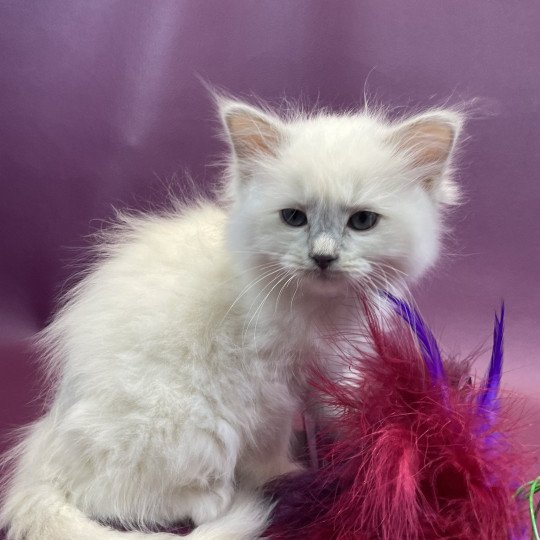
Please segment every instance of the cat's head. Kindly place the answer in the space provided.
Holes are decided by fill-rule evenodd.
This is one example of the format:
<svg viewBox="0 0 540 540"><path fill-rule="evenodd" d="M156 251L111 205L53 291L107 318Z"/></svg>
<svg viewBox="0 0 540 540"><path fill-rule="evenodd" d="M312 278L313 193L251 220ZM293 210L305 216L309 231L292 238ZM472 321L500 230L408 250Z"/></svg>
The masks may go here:
<svg viewBox="0 0 540 540"><path fill-rule="evenodd" d="M326 112L282 118L272 112L235 101L223 100L220 105L221 116L231 145L228 191L232 206L228 235L229 245L234 257L243 266L257 269L261 276L268 273L267 279L301 278L299 282L315 294L336 291L357 283L361 288L379 289L398 282L414 280L423 274L436 260L440 245L443 208L457 202L458 190L451 177L452 158L463 119L455 110L437 109L391 123L381 114L365 111L354 114L331 114Z"/></svg>

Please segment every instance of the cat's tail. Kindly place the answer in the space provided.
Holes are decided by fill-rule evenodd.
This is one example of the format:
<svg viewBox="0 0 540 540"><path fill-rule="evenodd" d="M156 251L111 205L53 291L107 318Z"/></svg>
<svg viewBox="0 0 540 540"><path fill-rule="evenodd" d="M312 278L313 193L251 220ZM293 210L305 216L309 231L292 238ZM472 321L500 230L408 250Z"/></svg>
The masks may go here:
<svg viewBox="0 0 540 540"><path fill-rule="evenodd" d="M43 484L32 484L5 499L0 520L0 524L6 526L7 540L177 540L181 538L187 540L254 540L259 538L265 528L271 508L263 503L254 493L238 492L228 512L214 521L203 524L186 536L182 537L167 533L150 533L134 531L126 532L117 531L92 520L65 499L61 493L51 485Z"/></svg>

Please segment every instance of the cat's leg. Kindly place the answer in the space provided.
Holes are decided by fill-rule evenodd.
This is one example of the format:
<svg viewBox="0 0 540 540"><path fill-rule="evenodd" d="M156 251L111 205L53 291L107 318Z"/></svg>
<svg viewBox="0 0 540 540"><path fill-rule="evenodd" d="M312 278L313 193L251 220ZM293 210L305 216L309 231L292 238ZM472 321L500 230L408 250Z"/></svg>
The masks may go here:
<svg viewBox="0 0 540 540"><path fill-rule="evenodd" d="M192 426L181 431L182 442L177 442L178 457L169 454L168 462L164 463L164 472L173 487L161 502L165 514L171 516L168 520L172 522L187 518L191 519L197 526L217 519L228 511L233 501L235 489L235 472L238 455L238 437L232 428L221 423L220 428L215 431Z"/></svg>
<svg viewBox="0 0 540 540"><path fill-rule="evenodd" d="M56 477L69 487L71 502L86 514L104 522L143 523L148 525L174 523L190 518L197 524L211 521L228 511L234 494L235 473L241 441L237 431L226 422L202 410L196 417L192 406L191 416L182 413L189 408L182 403L169 410L162 405L159 410L134 410L116 419L102 405L101 414L96 414L96 404L90 412L88 404L78 403L77 414L66 415L52 434L48 452L42 449L41 454L55 461Z"/></svg>
<svg viewBox="0 0 540 540"><path fill-rule="evenodd" d="M305 467L291 458L288 454L283 453L279 453L275 455L269 453L262 456L262 460L252 464L249 473L249 479L254 486L262 486L271 480L283 475L299 473L305 470Z"/></svg>
<svg viewBox="0 0 540 540"><path fill-rule="evenodd" d="M235 485L233 477L229 474L225 474L229 478L212 481L205 487L194 490L187 490L181 486L180 490L184 492L180 498L184 505L182 514L189 513L189 518L198 526L205 523L213 521L225 513L230 506L234 496L235 490Z"/></svg>
<svg viewBox="0 0 540 540"><path fill-rule="evenodd" d="M242 460L239 464L239 474L241 482L253 486L258 487L279 476L287 474L303 472L304 468L301 464L295 461L291 456L291 449L293 421L293 416L291 413L285 420L281 419L279 431L273 431L266 436L261 438L256 448L251 450L242 456Z"/></svg>

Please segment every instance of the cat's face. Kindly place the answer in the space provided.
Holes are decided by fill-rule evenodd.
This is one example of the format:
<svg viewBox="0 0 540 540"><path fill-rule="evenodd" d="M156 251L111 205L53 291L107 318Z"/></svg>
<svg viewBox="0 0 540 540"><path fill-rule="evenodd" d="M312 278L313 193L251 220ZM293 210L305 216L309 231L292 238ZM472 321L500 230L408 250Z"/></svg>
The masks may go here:
<svg viewBox="0 0 540 540"><path fill-rule="evenodd" d="M433 264L438 254L441 231L441 203L451 202L456 191L448 175L449 157L459 125L459 119L455 114L438 111L395 125L365 114L343 116L323 115L283 122L255 109L235 103L224 113L235 153L235 163L231 187L233 203L229 233L229 243L236 259L268 279L275 279L276 288L288 278L313 294L334 294L357 286L363 289L383 289L420 276Z"/></svg>

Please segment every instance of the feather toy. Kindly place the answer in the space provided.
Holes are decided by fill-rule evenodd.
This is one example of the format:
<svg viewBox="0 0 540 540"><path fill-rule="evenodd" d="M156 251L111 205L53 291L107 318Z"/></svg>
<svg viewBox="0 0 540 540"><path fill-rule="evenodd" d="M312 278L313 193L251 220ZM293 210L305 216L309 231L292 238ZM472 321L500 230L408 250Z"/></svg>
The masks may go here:
<svg viewBox="0 0 540 540"><path fill-rule="evenodd" d="M345 360L356 377L357 385L329 380L319 371L314 371L312 384L322 396L320 400L341 413L318 433L317 449L320 460L318 469L279 479L268 486L267 493L276 504L272 522L264 537L274 540L438 540L514 540L527 538L527 505L513 493L523 480L524 457L512 440L507 402L499 396L503 357L504 306L495 320L493 348L488 374L478 385L470 377L470 362L443 359L435 338L417 311L400 299L387 295L400 321L391 332L383 332L371 310L366 306L371 353L359 350Z"/></svg>

